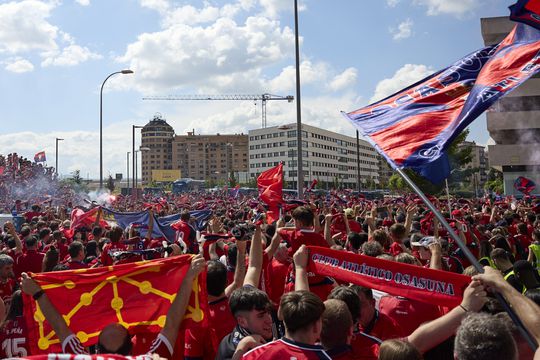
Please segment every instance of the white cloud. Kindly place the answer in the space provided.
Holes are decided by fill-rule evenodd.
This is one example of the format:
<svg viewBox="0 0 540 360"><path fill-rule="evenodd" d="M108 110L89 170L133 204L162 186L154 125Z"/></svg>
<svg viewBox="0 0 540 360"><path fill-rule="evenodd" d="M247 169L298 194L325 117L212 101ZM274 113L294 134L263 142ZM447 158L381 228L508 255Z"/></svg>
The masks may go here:
<svg viewBox="0 0 540 360"><path fill-rule="evenodd" d="M246 91L247 89L238 88L235 79L240 83L251 84L249 88L259 88L260 84L257 76L262 67L274 64L293 54L294 35L289 27L281 28L279 22L262 17L248 17L244 24L237 24L234 20L227 18L220 18L214 23L206 27L176 24L158 32L141 34L134 43L129 44L125 53L116 61L124 63L138 75L133 78L133 86L146 93L159 90L179 89L191 86L204 86L218 89L226 89L230 87L230 91Z"/></svg>
<svg viewBox="0 0 540 360"><path fill-rule="evenodd" d="M8 71L16 73L22 73L29 72L34 70L34 67L32 63L25 59L17 57L18 58L11 59L6 61L5 64L6 64L5 69Z"/></svg>
<svg viewBox="0 0 540 360"><path fill-rule="evenodd" d="M427 15L433 15L446 14L453 15L457 17L464 17L471 13L480 6L481 1L477 0L414 0L414 4L419 5L427 6Z"/></svg>
<svg viewBox="0 0 540 360"><path fill-rule="evenodd" d="M408 38L412 35L412 28L414 24L414 23L411 19L407 19L399 24L397 28L392 28L391 27L390 32L393 36L394 41L395 40L400 40Z"/></svg>
<svg viewBox="0 0 540 360"><path fill-rule="evenodd" d="M20 2L9 2L0 5L0 53L6 53L15 54L34 50L47 51L55 50L57 45L55 40L58 34L58 28L47 21L51 11L56 6L51 2L46 2L34 0L25 0Z"/></svg>
<svg viewBox="0 0 540 360"><path fill-rule="evenodd" d="M40 65L44 67L51 66L73 66L86 61L90 60L101 59L102 57L101 55L91 52L88 48L77 45L70 45L64 48L63 48L61 52L57 51L42 53L44 59Z"/></svg>
<svg viewBox="0 0 540 360"><path fill-rule="evenodd" d="M390 7L394 7L401 1L399 0L386 0L387 5Z"/></svg>
<svg viewBox="0 0 540 360"><path fill-rule="evenodd" d="M412 84L433 73L433 70L425 65L411 64L406 64L398 70L396 72L392 77L381 81L377 84L375 92L369 102L372 103L382 99Z"/></svg>
<svg viewBox="0 0 540 360"><path fill-rule="evenodd" d="M348 68L340 74L334 77L334 78L329 85L331 90L335 91L339 91L349 87L355 84L357 80L358 71L354 68Z"/></svg>
<svg viewBox="0 0 540 360"><path fill-rule="evenodd" d="M89 6L90 4L90 0L76 0L77 4L78 3L82 6Z"/></svg>

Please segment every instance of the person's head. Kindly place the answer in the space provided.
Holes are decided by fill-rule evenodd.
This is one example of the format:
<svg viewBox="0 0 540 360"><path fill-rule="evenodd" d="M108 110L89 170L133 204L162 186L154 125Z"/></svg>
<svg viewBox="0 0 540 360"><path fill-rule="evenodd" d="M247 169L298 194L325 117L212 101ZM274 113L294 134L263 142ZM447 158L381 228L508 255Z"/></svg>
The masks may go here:
<svg viewBox="0 0 540 360"><path fill-rule="evenodd" d="M529 262L525 260L519 260L514 263L513 268L516 278L520 282L528 289L536 288L540 285L537 279L538 273L534 266Z"/></svg>
<svg viewBox="0 0 540 360"><path fill-rule="evenodd" d="M368 234L366 233L361 233L351 232L348 234L348 238L349 244L350 244L352 249L358 252L361 249L362 245L368 241Z"/></svg>
<svg viewBox="0 0 540 360"><path fill-rule="evenodd" d="M9 278L13 278L15 276L13 270L13 266L14 262L12 258L9 255L5 254L0 254L0 280L5 281Z"/></svg>
<svg viewBox="0 0 540 360"><path fill-rule="evenodd" d="M430 245L437 242L437 240L432 236L426 236L421 239L417 242L411 242L411 246L417 249L421 260L427 260L431 259L431 251L429 248Z"/></svg>
<svg viewBox="0 0 540 360"><path fill-rule="evenodd" d="M421 264L417 258L412 255L404 252L397 255L394 260L397 262L402 263L413 265L421 266Z"/></svg>
<svg viewBox="0 0 540 360"><path fill-rule="evenodd" d="M489 257L493 248L490 242L486 240L482 240L484 241L480 241L479 246L479 254L480 258L487 257Z"/></svg>
<svg viewBox="0 0 540 360"><path fill-rule="evenodd" d="M225 265L219 261L215 260L207 261L207 274L206 281L208 294L211 296L218 297L222 296L227 285L227 269Z"/></svg>
<svg viewBox="0 0 540 360"><path fill-rule="evenodd" d="M247 330L252 334L257 334L266 339L272 338L272 320L270 311L272 307L271 302L266 293L254 287L247 286L234 290L229 299L229 304L231 311L237 322L241 327Z"/></svg>
<svg viewBox="0 0 540 360"><path fill-rule="evenodd" d="M304 340L309 341L308 344L313 345L320 337L322 326L321 317L325 309L324 304L320 298L312 292L306 291L293 291L283 295L281 299L278 314L285 324L286 334L294 340L296 336L301 334Z"/></svg>
<svg viewBox="0 0 540 360"><path fill-rule="evenodd" d="M55 247L51 246L47 252L45 254L42 265L42 272L48 272L53 271L53 268L58 264L59 260L59 254Z"/></svg>
<svg viewBox="0 0 540 360"><path fill-rule="evenodd" d="M68 248L68 252L70 256L72 261L81 261L85 258L84 246L81 242L77 241L73 241L69 246Z"/></svg>
<svg viewBox="0 0 540 360"><path fill-rule="evenodd" d="M187 211L183 211L180 216L180 220L187 222L189 221L191 216L189 212Z"/></svg>
<svg viewBox="0 0 540 360"><path fill-rule="evenodd" d="M89 256L95 257L99 256L98 251L99 253L98 244L95 240L91 240L86 244L85 249L86 257L91 257Z"/></svg>
<svg viewBox="0 0 540 360"><path fill-rule="evenodd" d="M471 277L479 274L478 270L472 265L469 266L463 270L463 275L469 276Z"/></svg>
<svg viewBox="0 0 540 360"><path fill-rule="evenodd" d="M123 231L124 232L122 228L118 226L113 226L111 230L109 232L109 239L110 239L112 243L118 243L121 239L123 235Z"/></svg>
<svg viewBox="0 0 540 360"><path fill-rule="evenodd" d="M325 309L322 315L322 329L320 335L320 340L324 348L328 350L349 344L353 331L353 320L347 305L343 301L336 299L329 299L324 302Z"/></svg>
<svg viewBox="0 0 540 360"><path fill-rule="evenodd" d="M292 215L292 216L295 221L295 225L297 228L302 227L309 227L313 226L314 216L313 210L310 207L306 206L300 206L293 210Z"/></svg>
<svg viewBox="0 0 540 360"><path fill-rule="evenodd" d="M532 235L533 241L538 242L540 242L540 230L538 229L534 229Z"/></svg>
<svg viewBox="0 0 540 360"><path fill-rule="evenodd" d="M394 223L396 224L391 225L389 230L392 240L399 242L402 242L405 237L407 232L405 227L404 225L399 223Z"/></svg>
<svg viewBox="0 0 540 360"><path fill-rule="evenodd" d="M132 345L130 334L126 328L118 323L106 325L99 335L98 342L96 346L96 352L100 354L108 354L131 355Z"/></svg>
<svg viewBox="0 0 540 360"><path fill-rule="evenodd" d="M509 257L508 252L501 248L496 248L491 252L490 256L494 263L498 270L505 271L510 267L513 267Z"/></svg>
<svg viewBox="0 0 540 360"><path fill-rule="evenodd" d="M374 241L367 241L369 242L365 242L362 246L362 254L368 256L372 257L376 257L382 254L384 250L383 249L382 245L378 242Z"/></svg>
<svg viewBox="0 0 540 360"><path fill-rule="evenodd" d="M379 349L379 360L422 360L423 358L420 352L409 342L397 339L392 339L383 341Z"/></svg>
<svg viewBox="0 0 540 360"><path fill-rule="evenodd" d="M482 313L473 313L464 319L457 331L455 340L454 355L456 359L463 360L517 360L517 347L510 330L503 320L488 314Z"/></svg>
<svg viewBox="0 0 540 360"><path fill-rule="evenodd" d="M342 301L345 303L351 315L353 323L355 323L359 320L361 312L361 305L359 297L355 291L351 288L347 286L340 286L333 288L327 299L334 299Z"/></svg>
<svg viewBox="0 0 540 360"><path fill-rule="evenodd" d="M360 308L361 310L360 315L360 319L359 321L362 326L367 326L372 320L375 314L375 300L373 296L372 290L370 288L362 287L357 285L353 285L349 287L356 293L359 298L360 302Z"/></svg>
<svg viewBox="0 0 540 360"><path fill-rule="evenodd" d="M37 248L38 240L36 236L35 235L31 235L25 239L25 244L28 250L34 250Z"/></svg>
<svg viewBox="0 0 540 360"><path fill-rule="evenodd" d="M23 315L23 301L22 294L21 290L17 290L12 294L11 299L6 314L7 314L5 320L14 320L14 319Z"/></svg>
<svg viewBox="0 0 540 360"><path fill-rule="evenodd" d="M24 238L28 237L31 233L32 230L31 229L29 226L23 226L21 229L20 234L22 238Z"/></svg>
<svg viewBox="0 0 540 360"><path fill-rule="evenodd" d="M525 292L525 296L534 302L539 306L540 306L540 288L536 288L538 289L530 289Z"/></svg>
<svg viewBox="0 0 540 360"><path fill-rule="evenodd" d="M45 227L46 228L42 228L39 232L39 241L43 242L44 243L48 243L51 234L51 230L50 229Z"/></svg>
<svg viewBox="0 0 540 360"><path fill-rule="evenodd" d="M528 231L527 226L525 223L518 223L516 227L519 234L524 235L528 235Z"/></svg>
<svg viewBox="0 0 540 360"><path fill-rule="evenodd" d="M387 234L386 231L382 230L383 229L379 229L374 231L372 237L374 241L379 243L383 248L383 249L389 246L389 239Z"/></svg>
<svg viewBox="0 0 540 360"><path fill-rule="evenodd" d="M99 239L103 234L103 229L99 226L94 226L92 230L92 234L94 238L99 240Z"/></svg>
<svg viewBox="0 0 540 360"><path fill-rule="evenodd" d="M504 251L511 252L511 250L507 240L506 240L505 236L498 234L500 235L496 235L489 241L493 244L494 248L503 249Z"/></svg>

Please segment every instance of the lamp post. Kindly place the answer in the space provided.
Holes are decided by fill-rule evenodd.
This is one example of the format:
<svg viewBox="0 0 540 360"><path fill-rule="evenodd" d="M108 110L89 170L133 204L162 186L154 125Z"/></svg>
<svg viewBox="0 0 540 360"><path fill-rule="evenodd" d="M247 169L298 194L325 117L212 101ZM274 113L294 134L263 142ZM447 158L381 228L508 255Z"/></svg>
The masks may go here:
<svg viewBox="0 0 540 360"><path fill-rule="evenodd" d="M132 152L133 156L132 163L132 168L135 176L136 172L136 161L135 138L135 130L138 128L143 128L143 126L132 125ZM134 176L134 181L132 181L132 195L134 195L136 190L136 181Z"/></svg>
<svg viewBox="0 0 540 360"><path fill-rule="evenodd" d="M127 173L127 177L126 175L127 181L127 188L126 186L129 195L129 188L130 190L129 181L129 156L131 152L130 153L128 150L126 159Z"/></svg>
<svg viewBox="0 0 540 360"><path fill-rule="evenodd" d="M231 182L230 173L234 171L233 167L231 163L232 163L231 159L233 154L232 155L233 149L233 144L231 143L227 143L226 146L225 151L226 149L226 165L227 177L226 177L228 185L231 186ZM229 146L230 148L231 153L229 156Z"/></svg>
<svg viewBox="0 0 540 360"><path fill-rule="evenodd" d="M103 125L102 117L103 89L105 84L108 79L114 75L119 74L131 74L134 72L131 70L127 69L119 71L115 72L114 72L108 75L103 82L101 86L100 95L100 187L99 185L100 191L103 187L103 135L102 131Z"/></svg>
<svg viewBox="0 0 540 360"><path fill-rule="evenodd" d="M360 150L359 136L359 132L360 131L356 130L356 146L357 174L357 191L360 191L360 177L361 179L360 170L360 155L359 148Z"/></svg>
<svg viewBox="0 0 540 360"><path fill-rule="evenodd" d="M135 156L134 157L135 162L134 173L134 182L133 180L135 192L135 196L138 197L137 189L138 185L138 172L137 153L140 152L144 152L149 151L152 149L145 147L140 147L139 149L134 151Z"/></svg>
<svg viewBox="0 0 540 360"><path fill-rule="evenodd" d="M56 144L55 161L55 167L56 177L58 177L58 143L59 141L63 141L65 139L57 138L55 140Z"/></svg>
<svg viewBox="0 0 540 360"><path fill-rule="evenodd" d="M297 115L297 159L298 163L297 170L297 184L298 198L301 199L303 198L303 190L304 184L302 156L302 137L301 114L300 72L299 45L298 13L298 0L294 0L294 7L295 29L295 47L296 69L296 93Z"/></svg>

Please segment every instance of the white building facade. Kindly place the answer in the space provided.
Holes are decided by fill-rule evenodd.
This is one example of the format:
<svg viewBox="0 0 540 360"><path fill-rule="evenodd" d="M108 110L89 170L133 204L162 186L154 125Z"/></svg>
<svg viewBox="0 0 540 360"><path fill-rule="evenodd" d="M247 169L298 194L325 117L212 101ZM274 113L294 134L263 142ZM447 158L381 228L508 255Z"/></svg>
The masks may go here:
<svg viewBox="0 0 540 360"><path fill-rule="evenodd" d="M304 182L306 187L316 178L321 188L328 189L337 187L355 189L357 188L357 164L360 168L360 182L361 188L365 188L368 183L378 183L378 155L371 145L367 141L360 139L358 149L357 148L356 138L340 134L312 126L302 124L302 141ZM255 178L261 173L283 162L284 166L284 179L287 183L288 188L295 188L297 179L297 146L296 123L286 125L257 129L249 131L249 173L251 178ZM357 150L361 155L357 162Z"/></svg>

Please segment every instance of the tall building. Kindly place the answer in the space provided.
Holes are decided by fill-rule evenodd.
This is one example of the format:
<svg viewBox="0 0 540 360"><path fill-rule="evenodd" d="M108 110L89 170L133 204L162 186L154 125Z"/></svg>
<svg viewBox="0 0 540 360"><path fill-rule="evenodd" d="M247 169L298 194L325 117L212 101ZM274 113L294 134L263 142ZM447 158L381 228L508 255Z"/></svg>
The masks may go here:
<svg viewBox="0 0 540 360"><path fill-rule="evenodd" d="M379 162L377 154L373 148L367 141L361 140L358 150L355 138L332 132L302 123L302 136L303 166L305 186L309 185L315 178L323 188L330 188L335 186L356 189L357 185L357 151L360 151L360 171L361 187L365 188L367 183L378 183L379 179ZM290 188L295 188L294 184L297 180L297 152L296 123L286 125L263 128L249 131L249 173L251 178L255 178L262 172L284 161L284 179L288 184Z"/></svg>
<svg viewBox="0 0 540 360"><path fill-rule="evenodd" d="M540 185L540 76L537 75L527 81L518 88L501 99L487 112L487 127L491 137L495 141L495 145L488 145L489 165L503 172L505 194L510 195L515 193L513 186L515 179L520 176L526 176ZM511 22L507 17L481 18L482 35L487 46L498 43L511 31L515 23Z"/></svg>
<svg viewBox="0 0 540 360"><path fill-rule="evenodd" d="M141 148L149 148L150 151L142 151L142 182L148 184L152 178L152 170L180 170L181 177L199 180L227 181L230 172L234 172L236 178L242 178L242 174L247 174L248 164L248 136L243 134L225 135L221 134L211 135L197 135L190 131L185 135L175 135L173 128L161 117L157 116L141 129Z"/></svg>
<svg viewBox="0 0 540 360"><path fill-rule="evenodd" d="M471 178L469 179L470 183L475 190L480 190L483 186L483 185L487 180L487 173L489 169L488 160L486 152L484 147L476 144L474 141L465 141L460 144L460 148L471 148L471 161L463 166L464 169L476 169L473 174Z"/></svg>

